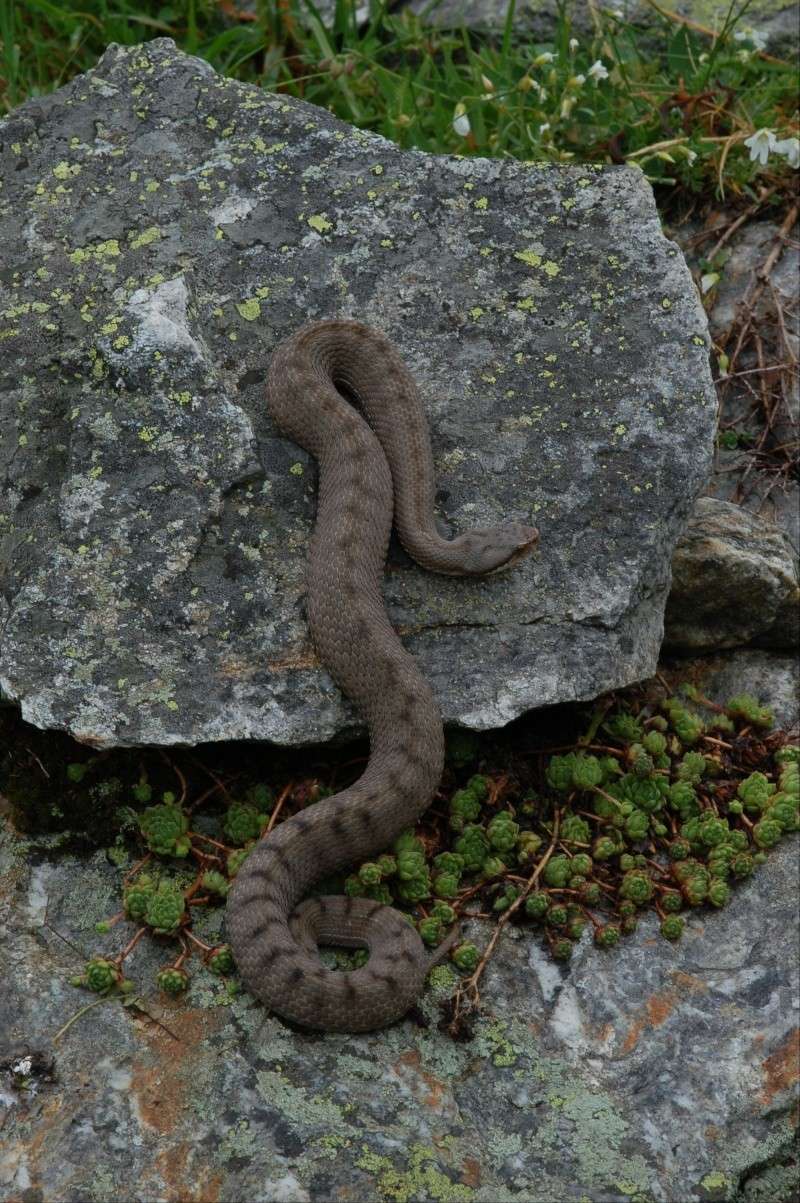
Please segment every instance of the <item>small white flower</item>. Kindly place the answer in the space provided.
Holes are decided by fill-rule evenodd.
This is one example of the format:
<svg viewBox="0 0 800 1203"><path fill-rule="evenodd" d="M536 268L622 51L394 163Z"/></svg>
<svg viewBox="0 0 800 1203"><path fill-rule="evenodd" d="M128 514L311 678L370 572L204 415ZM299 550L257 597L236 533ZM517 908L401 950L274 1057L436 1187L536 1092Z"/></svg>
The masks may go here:
<svg viewBox="0 0 800 1203"><path fill-rule="evenodd" d="M545 122L539 126L539 134L542 135L546 133L546 132L550 130L550 122Z"/></svg>
<svg viewBox="0 0 800 1203"><path fill-rule="evenodd" d="M579 41L575 38L571 38L569 42L569 50L570 54L574 54L579 46Z"/></svg>
<svg viewBox="0 0 800 1203"><path fill-rule="evenodd" d="M771 129L761 128L743 142L750 149L750 161L757 161L762 165L766 165L770 153L775 147L776 141L774 133Z"/></svg>
<svg viewBox="0 0 800 1203"><path fill-rule="evenodd" d="M765 34L755 30L750 26L745 26L735 31L734 36L735 41L747 41L751 43L756 50L761 51L765 48L767 39Z"/></svg>
<svg viewBox="0 0 800 1203"><path fill-rule="evenodd" d="M609 74L601 60L597 60L588 70L588 76L598 82L601 80L607 79Z"/></svg>
<svg viewBox="0 0 800 1203"><path fill-rule="evenodd" d="M553 62L554 58L554 54L550 52L544 52L535 57L533 65L537 67L548 64Z"/></svg>
<svg viewBox="0 0 800 1203"><path fill-rule="evenodd" d="M701 291L704 294L708 292L720 279L719 273L715 272L711 272L702 276L700 281Z"/></svg>
<svg viewBox="0 0 800 1203"><path fill-rule="evenodd" d="M576 103L576 97L572 96L565 96L562 100L560 111L560 117L563 121L569 118Z"/></svg>
<svg viewBox="0 0 800 1203"><path fill-rule="evenodd" d="M585 82L586 76L582 74L578 74L570 79L571 84L576 87L581 87Z"/></svg>
<svg viewBox="0 0 800 1203"><path fill-rule="evenodd" d="M471 128L469 118L466 113L465 107L463 103L456 104L454 112L453 129L460 137L465 137L470 134Z"/></svg>
<svg viewBox="0 0 800 1203"><path fill-rule="evenodd" d="M795 136L775 142L773 149L778 154L786 158L792 168L797 169L800 165L800 138Z"/></svg>
<svg viewBox="0 0 800 1203"><path fill-rule="evenodd" d="M697 152L690 148L686 147L684 149L684 153L689 165L693 165L697 158Z"/></svg>

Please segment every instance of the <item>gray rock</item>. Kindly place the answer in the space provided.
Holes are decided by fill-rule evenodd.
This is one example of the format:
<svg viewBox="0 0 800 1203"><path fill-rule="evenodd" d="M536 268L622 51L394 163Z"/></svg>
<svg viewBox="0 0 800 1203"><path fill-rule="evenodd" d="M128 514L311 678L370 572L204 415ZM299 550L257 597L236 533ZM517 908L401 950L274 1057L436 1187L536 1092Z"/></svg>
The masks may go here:
<svg viewBox="0 0 800 1203"><path fill-rule="evenodd" d="M428 1029L407 1020L384 1032L361 1036L304 1034L290 1030L245 996L231 999L220 980L196 968L188 997L168 1002L154 990L153 975L170 955L151 940L140 942L125 969L141 991L133 1009L111 999L83 1012L93 1000L67 984L89 954L122 948L134 929L125 923L104 938L94 935L93 924L116 909L121 873L100 854L80 860L62 851L53 837L23 841L0 823L0 1185L3 1198L85 1203L131 1198L132 1182L138 1199L211 1199L301 1203L455 1200L467 1203L632 1203L745 1203L753 1178L792 1166L792 1117L797 1105L797 837L785 842L721 913L693 913L676 948L660 937L652 916L614 953L601 953L585 937L567 969L551 960L532 931L505 931L482 983L482 1010L472 1042L456 1043L437 1029L438 1003L452 993L453 980L430 984L421 1002ZM216 910L195 930L210 943L216 942L220 915ZM762 1200L787 1203L792 1194L776 1185ZM476 922L468 934L485 944L489 928Z"/></svg>
<svg viewBox="0 0 800 1203"><path fill-rule="evenodd" d="M508 0L432 0L410 0L409 7L421 15L426 22L448 28L459 26L462 22L469 28L498 31L503 30L508 8ZM798 6L796 2L787 3L783 0L756 0L747 10L745 19L738 27L749 26L764 37L766 47L774 53L789 56L798 47ZM514 29L543 40L551 39L557 27L558 0L515 0ZM713 0L673 0L661 6L709 29L721 30L728 16L731 5ZM660 22L656 9L644 0L619 0L612 5L604 6L620 14L623 19L647 30ZM585 0L566 4L575 37L590 36L596 31L592 5Z"/></svg>
<svg viewBox="0 0 800 1203"><path fill-rule="evenodd" d="M676 651L712 651L750 643L765 647L793 647L800 641L800 591L797 562L790 540L780 529L736 505L709 497L699 498L688 527L677 546L672 562L673 578L665 615L665 648Z"/></svg>
<svg viewBox="0 0 800 1203"><path fill-rule="evenodd" d="M765 364L796 363L800 349L800 318L795 301L800 260L796 229L782 238L778 224L755 220L738 229L714 260L722 276L705 303L712 305L708 317L712 339L731 353L737 342L737 332L730 330L760 286L758 272L778 248L780 253L769 274L769 286L762 289L753 306L755 328L760 333ZM753 452L719 447L707 494L736 504L782 528L796 551L800 553L800 487L789 472L775 473L781 458L776 454L770 470L753 469ZM750 373L737 379L722 395L721 421L724 429L735 425L759 438L764 422L763 405L754 413L754 399L760 392L757 355L753 347L744 350L737 361L737 370ZM770 434L765 447L783 447L787 456L797 447L800 424L800 377L796 371L784 371L782 383L765 378L771 393ZM703 270L700 259L711 252L718 236L703 238L703 223L690 221L670 233L683 249L688 263L698 281Z"/></svg>
<svg viewBox="0 0 800 1203"><path fill-rule="evenodd" d="M774 651L751 648L739 648L688 659L664 658L659 670L675 687L679 682L689 680L701 687L704 695L722 705L730 698L743 692L751 694L763 705L768 705L772 711L777 726L792 731L797 739L800 701L800 664L796 656Z"/></svg>
<svg viewBox="0 0 800 1203"><path fill-rule="evenodd" d="M355 720L310 650L302 609L304 565L315 505L314 464L292 444L276 436L263 410L263 370L275 343L307 318L345 315L371 322L393 337L422 384L432 423L442 527L447 532L508 517L537 522L542 550L517 571L485 582L431 577L393 550L385 589L390 615L439 694L446 718L474 728L496 727L532 707L596 694L649 675L657 659L672 551L707 475L715 415L705 319L678 248L663 238L649 185L634 170L557 167L409 153L306 104L230 81L160 38L137 48L110 47L96 69L51 96L30 101L0 124L6 186L0 205L0 237L4 250L0 561L4 566L0 685L29 721L101 746L250 738L304 744L355 728Z"/></svg>

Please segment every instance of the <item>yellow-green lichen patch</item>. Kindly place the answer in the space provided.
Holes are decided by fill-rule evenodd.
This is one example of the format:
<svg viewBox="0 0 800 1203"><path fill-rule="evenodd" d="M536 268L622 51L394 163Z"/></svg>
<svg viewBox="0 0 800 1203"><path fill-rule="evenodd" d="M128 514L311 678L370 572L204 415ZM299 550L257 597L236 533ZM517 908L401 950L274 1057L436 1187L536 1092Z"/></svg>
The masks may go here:
<svg viewBox="0 0 800 1203"><path fill-rule="evenodd" d="M118 239L108 239L94 246L80 247L69 253L68 258L74 264L79 265L89 260L93 259L98 262L104 259L111 259L121 255Z"/></svg>
<svg viewBox="0 0 800 1203"><path fill-rule="evenodd" d="M313 229L320 234L325 233L333 228L332 223L326 218L324 214L316 214L307 218L307 224Z"/></svg>
<svg viewBox="0 0 800 1203"><path fill-rule="evenodd" d="M259 300L255 297L251 297L244 301L236 303L236 309L244 320L249 321L257 320L261 314L261 308Z"/></svg>
<svg viewBox="0 0 800 1203"><path fill-rule="evenodd" d="M396 1170L390 1158L374 1153L364 1145L362 1154L354 1164L374 1176L375 1185L380 1196L398 1203L406 1203L410 1200L423 1199L443 1203L467 1203L474 1198L474 1190L465 1184L452 1181L436 1164L438 1157L436 1150L413 1144L410 1150L409 1167L406 1171Z"/></svg>
<svg viewBox="0 0 800 1203"><path fill-rule="evenodd" d="M304 469L302 463L296 462L291 466L289 470L291 474L298 476L303 475Z"/></svg>
<svg viewBox="0 0 800 1203"><path fill-rule="evenodd" d="M132 239L130 243L130 248L134 250L154 242L162 236L160 229L156 226L150 226Z"/></svg>
<svg viewBox="0 0 800 1203"><path fill-rule="evenodd" d="M52 174L59 180L65 180L75 176L81 172L82 168L80 164L70 164L65 161L61 161L52 168Z"/></svg>
<svg viewBox="0 0 800 1203"><path fill-rule="evenodd" d="M710 1172L703 1177L700 1184L706 1191L716 1191L723 1190L730 1185L729 1180L725 1174L717 1171L718 1172Z"/></svg>

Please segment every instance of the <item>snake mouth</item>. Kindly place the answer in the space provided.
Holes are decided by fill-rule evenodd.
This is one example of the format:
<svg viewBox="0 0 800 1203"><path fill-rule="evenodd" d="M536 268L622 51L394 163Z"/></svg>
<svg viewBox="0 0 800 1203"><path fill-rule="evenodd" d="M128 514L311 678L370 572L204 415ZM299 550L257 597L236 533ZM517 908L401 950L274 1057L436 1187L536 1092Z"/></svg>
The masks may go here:
<svg viewBox="0 0 800 1203"><path fill-rule="evenodd" d="M538 529L531 527L527 529L529 533L527 538L523 541L514 549L506 560L486 575L494 575L504 572L524 559L533 552L537 545L540 537Z"/></svg>

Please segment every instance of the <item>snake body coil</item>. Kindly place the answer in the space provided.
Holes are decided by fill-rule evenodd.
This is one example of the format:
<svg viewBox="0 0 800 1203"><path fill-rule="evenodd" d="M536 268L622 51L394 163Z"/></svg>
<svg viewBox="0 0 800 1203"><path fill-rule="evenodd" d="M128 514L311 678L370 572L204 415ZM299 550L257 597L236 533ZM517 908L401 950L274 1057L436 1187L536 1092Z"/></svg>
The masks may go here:
<svg viewBox="0 0 800 1203"><path fill-rule="evenodd" d="M434 470L427 424L419 393L393 345L381 334L354 321L336 320L307 324L276 348L267 377L267 408L281 432L308 450L319 463L318 513L310 549L307 584L308 624L321 661L367 721L371 753L364 774L350 787L277 825L252 851L237 874L227 905L227 926L235 958L247 988L285 1018L313 1028L359 1032L383 1026L402 1016L416 1000L432 961L414 928L397 911L372 900L338 897L303 898L316 881L382 851L428 807L441 777L444 748L441 714L431 690L388 622L380 588L393 516L404 548L424 567L443 573L477 575L503 568L533 548L538 532L519 524L469 532L449 542L438 535L434 520ZM322 965L316 948L325 944L369 948L369 963L353 972L335 972Z"/></svg>

